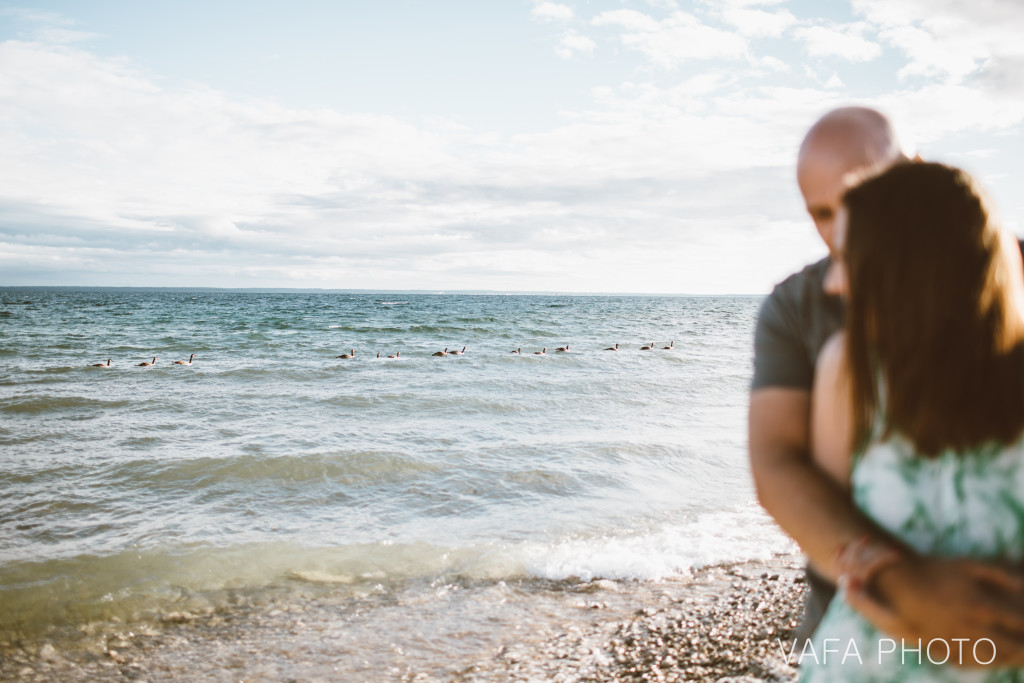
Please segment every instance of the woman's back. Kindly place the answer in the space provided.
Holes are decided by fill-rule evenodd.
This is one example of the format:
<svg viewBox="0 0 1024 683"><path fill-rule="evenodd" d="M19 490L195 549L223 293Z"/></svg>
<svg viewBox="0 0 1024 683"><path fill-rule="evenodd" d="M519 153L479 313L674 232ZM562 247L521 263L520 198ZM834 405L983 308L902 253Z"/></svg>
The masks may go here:
<svg viewBox="0 0 1024 683"><path fill-rule="evenodd" d="M898 435L871 443L854 463L851 474L852 494L860 510L899 540L920 553L927 555L1017 561L1024 555L1024 438L1009 445L993 444L959 453L945 451L931 458L922 457L908 440ZM1004 669L951 667L947 663L984 664L992 660L994 646L989 641L904 643L879 631L840 599L834 599L821 623L801 657L801 680L810 683L842 681L969 682L1024 681L1024 672Z"/></svg>
<svg viewBox="0 0 1024 683"><path fill-rule="evenodd" d="M944 451L932 458L921 457L907 439L895 436L882 442L873 443L853 464L851 480L853 497L858 506L880 526L921 554L941 556L969 556L980 559L1019 560L1024 554L1024 439L1009 445L993 444L959 453Z"/></svg>

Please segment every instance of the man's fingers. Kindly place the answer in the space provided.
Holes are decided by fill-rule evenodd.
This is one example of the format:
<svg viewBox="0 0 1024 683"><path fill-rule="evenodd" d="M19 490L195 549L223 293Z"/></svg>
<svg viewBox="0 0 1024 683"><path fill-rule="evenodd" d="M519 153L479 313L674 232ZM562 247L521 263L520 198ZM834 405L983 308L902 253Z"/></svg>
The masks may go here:
<svg viewBox="0 0 1024 683"><path fill-rule="evenodd" d="M849 576L845 584L845 598L848 604L881 631L895 637L911 640L919 638L920 634L914 626L902 620L889 608L884 604L876 600L865 588L863 583Z"/></svg>
<svg viewBox="0 0 1024 683"><path fill-rule="evenodd" d="M1024 603L1017 597L1011 599L998 595L986 595L983 600L978 600L973 607L972 621L986 626L987 631L1001 631L1024 644Z"/></svg>
<svg viewBox="0 0 1024 683"><path fill-rule="evenodd" d="M1024 604L1024 577L1017 571L994 565L965 561L960 564L964 571L978 579L991 584L996 588L1014 596Z"/></svg>

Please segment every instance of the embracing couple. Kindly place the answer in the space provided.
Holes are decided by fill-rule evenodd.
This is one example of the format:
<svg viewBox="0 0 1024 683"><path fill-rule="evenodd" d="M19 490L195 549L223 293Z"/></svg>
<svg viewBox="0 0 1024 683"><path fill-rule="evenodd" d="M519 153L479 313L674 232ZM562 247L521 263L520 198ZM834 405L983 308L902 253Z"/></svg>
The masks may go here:
<svg viewBox="0 0 1024 683"><path fill-rule="evenodd" d="M751 466L761 504L808 555L810 594L796 654L801 656L801 681L1024 681L1024 316L1024 273L1019 242L999 224L993 206L976 180L960 169L905 157L888 118L871 109L852 107L829 112L811 128L798 151L797 180L812 219L830 254L779 284L762 306L755 339L755 370L748 417Z"/></svg>

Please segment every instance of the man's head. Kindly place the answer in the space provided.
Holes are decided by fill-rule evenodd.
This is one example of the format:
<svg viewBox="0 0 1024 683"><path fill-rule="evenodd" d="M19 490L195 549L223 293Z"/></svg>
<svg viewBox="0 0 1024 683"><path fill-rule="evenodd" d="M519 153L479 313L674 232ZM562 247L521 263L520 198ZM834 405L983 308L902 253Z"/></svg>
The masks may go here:
<svg viewBox="0 0 1024 683"><path fill-rule="evenodd" d="M850 178L881 170L901 159L905 158L890 121L882 114L872 109L861 107L845 107L829 112L815 123L805 137L799 151L797 167L797 180L809 213L819 233L829 249L834 266L826 278L825 289L830 295L843 293L845 279L838 270L842 236L835 233L836 217L840 209L842 196L848 186Z"/></svg>

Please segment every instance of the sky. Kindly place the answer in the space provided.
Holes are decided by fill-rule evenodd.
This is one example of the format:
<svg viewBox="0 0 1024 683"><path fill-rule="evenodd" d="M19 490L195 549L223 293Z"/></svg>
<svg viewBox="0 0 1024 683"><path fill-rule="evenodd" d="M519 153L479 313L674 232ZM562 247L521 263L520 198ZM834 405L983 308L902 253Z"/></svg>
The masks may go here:
<svg viewBox="0 0 1024 683"><path fill-rule="evenodd" d="M165 286L735 294L766 294L775 282L826 254L795 187L795 152L809 125L830 108L852 104L874 106L895 119L904 143L925 158L964 167L983 181L1009 228L1023 234L1024 126L1024 4L1014 0L521 0L322 0L143 3L132 0L0 2L0 285Z"/></svg>

